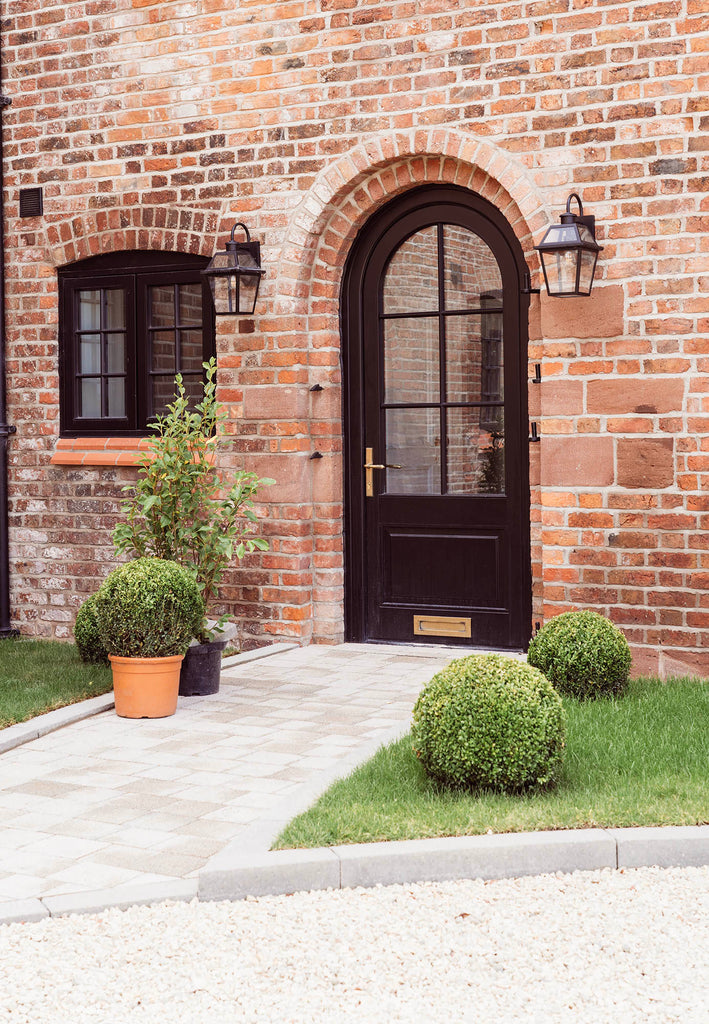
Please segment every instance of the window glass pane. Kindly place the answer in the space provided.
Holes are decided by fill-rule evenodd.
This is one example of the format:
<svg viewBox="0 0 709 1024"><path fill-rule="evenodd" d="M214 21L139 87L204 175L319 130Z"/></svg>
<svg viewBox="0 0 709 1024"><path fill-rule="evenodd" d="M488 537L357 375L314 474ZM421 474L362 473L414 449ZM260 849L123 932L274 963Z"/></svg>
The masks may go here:
<svg viewBox="0 0 709 1024"><path fill-rule="evenodd" d="M84 335L80 337L80 373L84 374L101 372L101 353L100 334L93 335Z"/></svg>
<svg viewBox="0 0 709 1024"><path fill-rule="evenodd" d="M437 409L390 409L386 411L386 456L384 462L398 465L402 468L386 470L385 491L392 493L441 494L440 469L440 413Z"/></svg>
<svg viewBox="0 0 709 1024"><path fill-rule="evenodd" d="M165 410L168 404L173 401L175 394L175 389L174 374L169 376L159 376L151 378L151 406L150 415L162 414Z"/></svg>
<svg viewBox="0 0 709 1024"><path fill-rule="evenodd" d="M194 408L203 398L203 385L201 371L199 376L184 376L183 382L188 402L190 408Z"/></svg>
<svg viewBox="0 0 709 1024"><path fill-rule="evenodd" d="M385 274L383 290L383 313L390 314L438 310L438 266L437 227L433 226L414 234L401 245L390 261Z"/></svg>
<svg viewBox="0 0 709 1024"><path fill-rule="evenodd" d="M180 369L183 374L188 373L202 373L203 353L202 331L183 331L180 332Z"/></svg>
<svg viewBox="0 0 709 1024"><path fill-rule="evenodd" d="M100 379L94 378L90 378L81 380L81 403L80 416L87 418L99 418L101 415L101 402Z"/></svg>
<svg viewBox="0 0 709 1024"><path fill-rule="evenodd" d="M443 227L444 243L444 274L445 306L447 310L455 309L478 308L481 304L481 296L494 291L501 293L502 283L498 264L488 245L478 236L464 227L448 224Z"/></svg>
<svg viewBox="0 0 709 1024"><path fill-rule="evenodd" d="M123 333L114 333L106 335L107 349L107 371L110 373L121 373L125 371L125 337Z"/></svg>
<svg viewBox="0 0 709 1024"><path fill-rule="evenodd" d="M179 315L179 323L182 325L197 324L201 325L202 321L202 288L200 284L195 283L193 284L180 285L178 289Z"/></svg>
<svg viewBox="0 0 709 1024"><path fill-rule="evenodd" d="M149 288L149 307L150 327L172 327L175 323L175 290L173 285L162 285Z"/></svg>
<svg viewBox="0 0 709 1024"><path fill-rule="evenodd" d="M125 292L121 289L107 289L105 293L106 297L106 318L105 329L110 330L121 330L125 328Z"/></svg>
<svg viewBox="0 0 709 1024"><path fill-rule="evenodd" d="M439 347L438 317L422 317L382 321L384 332L384 355L385 403L403 403L439 401L440 391Z"/></svg>
<svg viewBox="0 0 709 1024"><path fill-rule="evenodd" d="M447 400L455 402L503 401L503 382L502 313L485 313L445 317L446 341L446 380Z"/></svg>
<svg viewBox="0 0 709 1024"><path fill-rule="evenodd" d="M101 292L98 290L81 290L79 293L79 319L78 330L85 331L100 330L100 302Z"/></svg>
<svg viewBox="0 0 709 1024"><path fill-rule="evenodd" d="M151 332L151 370L158 372L169 372L174 376L176 370L175 335L174 331Z"/></svg>
<svg viewBox="0 0 709 1024"><path fill-rule="evenodd" d="M469 408L448 408L447 413L447 492L454 494L504 494L504 440L503 407L499 406L491 409Z"/></svg>
<svg viewBox="0 0 709 1024"><path fill-rule="evenodd" d="M119 377L117 378L111 378L107 379L108 417L124 417L126 412L125 399L125 378Z"/></svg>

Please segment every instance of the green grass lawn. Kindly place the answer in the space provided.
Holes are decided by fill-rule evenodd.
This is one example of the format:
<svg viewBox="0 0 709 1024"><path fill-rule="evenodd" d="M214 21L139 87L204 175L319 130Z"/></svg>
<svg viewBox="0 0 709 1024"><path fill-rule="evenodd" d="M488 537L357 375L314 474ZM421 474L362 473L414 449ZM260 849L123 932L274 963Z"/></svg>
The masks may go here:
<svg viewBox="0 0 709 1024"><path fill-rule="evenodd" d="M112 687L111 669L101 665L86 665L80 661L76 648L73 644L51 641L9 640L0 640L0 729L32 718L42 713L110 691Z"/></svg>
<svg viewBox="0 0 709 1024"><path fill-rule="evenodd" d="M564 699L567 716L567 744L561 782L552 790L513 796L490 792L447 791L428 779L412 751L409 736L383 749L346 779L335 783L310 810L294 819L277 839L272 848L308 847L457 835L606 826L709 824L709 683L698 680L676 680L666 683L649 679L633 680L624 698L582 702Z"/></svg>

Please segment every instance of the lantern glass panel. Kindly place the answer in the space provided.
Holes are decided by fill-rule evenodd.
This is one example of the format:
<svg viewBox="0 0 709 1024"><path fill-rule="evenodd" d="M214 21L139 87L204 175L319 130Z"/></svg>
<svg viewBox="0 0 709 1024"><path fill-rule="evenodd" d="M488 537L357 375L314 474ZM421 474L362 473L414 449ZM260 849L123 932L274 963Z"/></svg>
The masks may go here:
<svg viewBox="0 0 709 1024"><path fill-rule="evenodd" d="M590 294L593 280L595 266L597 259L597 252L585 250L580 255L580 268L578 289L580 294Z"/></svg>
<svg viewBox="0 0 709 1024"><path fill-rule="evenodd" d="M238 288L238 312L242 314L249 314L254 311L260 280L260 276L256 274L245 274L239 277Z"/></svg>
<svg viewBox="0 0 709 1024"><path fill-rule="evenodd" d="M578 249L568 249L551 252L543 252L542 257L549 294L567 294L576 292Z"/></svg>

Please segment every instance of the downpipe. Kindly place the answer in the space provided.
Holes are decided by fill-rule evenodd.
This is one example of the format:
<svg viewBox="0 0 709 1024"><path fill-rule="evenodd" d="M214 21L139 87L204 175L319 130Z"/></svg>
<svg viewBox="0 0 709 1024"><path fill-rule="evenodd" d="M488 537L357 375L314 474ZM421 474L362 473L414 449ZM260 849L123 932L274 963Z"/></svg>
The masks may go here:
<svg viewBox="0 0 709 1024"><path fill-rule="evenodd" d="M20 631L11 627L10 612L9 516L8 469L8 438L16 432L16 427L7 423L7 408L5 302L5 242L4 219L4 165L2 139L3 129L2 121L5 108L10 105L11 99L2 93L2 57L0 40L0 639L18 636Z"/></svg>

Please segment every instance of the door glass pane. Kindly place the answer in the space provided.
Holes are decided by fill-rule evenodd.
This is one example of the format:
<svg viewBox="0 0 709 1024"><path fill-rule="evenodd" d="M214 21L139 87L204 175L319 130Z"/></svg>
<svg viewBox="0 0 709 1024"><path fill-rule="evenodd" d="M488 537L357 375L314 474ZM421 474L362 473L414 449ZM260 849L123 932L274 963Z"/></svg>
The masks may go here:
<svg viewBox="0 0 709 1024"><path fill-rule="evenodd" d="M386 411L386 455L384 462L397 465L402 468L386 470L385 492L393 493L441 494L440 471L440 411L436 409L390 409Z"/></svg>
<svg viewBox="0 0 709 1024"><path fill-rule="evenodd" d="M179 322L181 325L202 324L202 289L200 284L195 283L178 286Z"/></svg>
<svg viewBox="0 0 709 1024"><path fill-rule="evenodd" d="M503 389L502 313L484 313L446 317L446 380L447 400L453 402L503 401Z"/></svg>
<svg viewBox="0 0 709 1024"><path fill-rule="evenodd" d="M125 337L123 333L114 333L106 335L107 347L107 371L110 373L121 373L125 371Z"/></svg>
<svg viewBox="0 0 709 1024"><path fill-rule="evenodd" d="M80 331L96 331L100 329L100 290L81 290L79 293L79 322L78 326Z"/></svg>
<svg viewBox="0 0 709 1024"><path fill-rule="evenodd" d="M383 290L383 314L407 313L438 310L438 268L437 227L432 226L414 234L401 245L390 260L385 274Z"/></svg>
<svg viewBox="0 0 709 1024"><path fill-rule="evenodd" d="M175 324L174 285L162 285L149 288L149 303L150 327L171 327Z"/></svg>
<svg viewBox="0 0 709 1024"><path fill-rule="evenodd" d="M125 380L122 376L117 378L110 378L107 380L108 412L108 417L124 417L126 412L125 405Z"/></svg>
<svg viewBox="0 0 709 1024"><path fill-rule="evenodd" d="M90 378L81 380L81 405L80 416L88 418L99 418L101 415L101 402L100 379L94 378Z"/></svg>
<svg viewBox="0 0 709 1024"><path fill-rule="evenodd" d="M384 349L385 403L427 402L440 400L439 332L437 316L436 317L408 318L383 321Z"/></svg>
<svg viewBox="0 0 709 1024"><path fill-rule="evenodd" d="M124 291L120 289L109 289L105 291L106 297L106 320L105 329L110 330L121 330L125 328L125 310Z"/></svg>
<svg viewBox="0 0 709 1024"><path fill-rule="evenodd" d="M447 492L454 494L501 494L505 492L504 471L504 427L502 406L488 408L449 408L447 412Z"/></svg>
<svg viewBox="0 0 709 1024"><path fill-rule="evenodd" d="M100 334L93 335L85 335L80 338L80 372L83 374L96 373L101 373L101 355Z"/></svg>
<svg viewBox="0 0 709 1024"><path fill-rule="evenodd" d="M446 224L443 229L444 247L444 276L445 306L446 310L479 308L481 304L481 297L487 293L499 291L501 296L502 282L498 263L488 245L478 236L466 228L456 225Z"/></svg>
<svg viewBox="0 0 709 1024"><path fill-rule="evenodd" d="M202 368L203 358L202 335L201 331L188 331L184 330L180 332L180 369L182 373L202 373Z"/></svg>
<svg viewBox="0 0 709 1024"><path fill-rule="evenodd" d="M151 333L151 370L165 373L169 372L174 376L176 370L175 351L175 331L160 331Z"/></svg>

